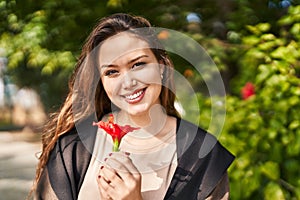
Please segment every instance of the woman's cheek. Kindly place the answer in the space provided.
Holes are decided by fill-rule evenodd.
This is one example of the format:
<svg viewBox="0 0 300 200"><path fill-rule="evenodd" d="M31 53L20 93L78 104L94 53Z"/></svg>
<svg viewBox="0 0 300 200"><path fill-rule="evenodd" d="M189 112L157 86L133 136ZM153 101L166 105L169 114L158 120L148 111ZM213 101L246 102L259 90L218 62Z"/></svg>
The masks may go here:
<svg viewBox="0 0 300 200"><path fill-rule="evenodd" d="M103 77L102 79L102 83L105 91L109 97L113 97L112 96L117 94L117 92L121 86L122 82L123 81L119 79L121 78L115 77L117 78Z"/></svg>
<svg viewBox="0 0 300 200"><path fill-rule="evenodd" d="M161 79L160 72L159 72L157 64L149 64L148 66L144 67L144 68L133 72L133 78L146 84L161 84Z"/></svg>
<svg viewBox="0 0 300 200"><path fill-rule="evenodd" d="M113 86L112 81L108 80L108 78L104 77L106 78L102 78L102 83L105 91L108 97L111 99L113 94Z"/></svg>

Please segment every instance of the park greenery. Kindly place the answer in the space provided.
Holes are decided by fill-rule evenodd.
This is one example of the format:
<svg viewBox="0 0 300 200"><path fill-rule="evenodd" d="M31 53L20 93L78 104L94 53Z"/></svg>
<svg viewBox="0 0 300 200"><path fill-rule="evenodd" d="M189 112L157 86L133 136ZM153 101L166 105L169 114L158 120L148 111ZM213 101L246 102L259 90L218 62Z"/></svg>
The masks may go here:
<svg viewBox="0 0 300 200"><path fill-rule="evenodd" d="M237 157L229 171L231 190L231 199L300 199L300 38L300 8L298 1L278 0L269 1L247 0L225 1L217 0L213 1L151 0L141 2L136 0L110 0L106 1L92 0L50 0L37 2L30 0L19 1L13 0L0 0L0 57L8 58L6 74L16 84L20 87L29 87L35 89L40 95L47 112L51 112L59 107L66 94L68 79L72 72L82 44L90 31L98 19L106 15L118 12L125 12L145 16L156 26L177 30L185 33L201 44L207 51L217 66L222 75L226 90L226 120L219 140ZM205 129L210 122L211 106L219 97L209 97L200 89L203 85L203 80L189 64L184 61L174 57L175 69L182 73L191 83L195 88L201 109L200 123ZM185 18L190 12L197 13L201 21L193 27ZM248 83L254 87L249 95L242 96L241 91ZM186 103L185 108L187 113L193 109ZM196 119L200 116L189 116Z"/></svg>

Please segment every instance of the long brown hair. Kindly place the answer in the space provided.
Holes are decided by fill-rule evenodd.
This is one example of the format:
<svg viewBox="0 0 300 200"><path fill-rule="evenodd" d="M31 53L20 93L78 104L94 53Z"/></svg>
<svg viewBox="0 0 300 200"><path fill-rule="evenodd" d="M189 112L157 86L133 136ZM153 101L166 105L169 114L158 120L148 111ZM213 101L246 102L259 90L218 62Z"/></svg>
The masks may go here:
<svg viewBox="0 0 300 200"><path fill-rule="evenodd" d="M43 170L48 160L51 151L54 147L59 137L72 129L77 121L85 118L95 113L99 120L105 114L111 112L111 102L107 95L100 80L100 76L97 64L97 58L99 46L103 41L112 36L124 31L131 31L142 39L149 43L151 49L158 61L167 67L164 68L162 90L160 96L161 105L165 108L167 114L173 116L179 116L174 106L175 96L174 92L173 69L173 65L166 52L161 46L154 32L150 30L144 31L142 34L135 30L139 28L151 28L150 23L144 18L127 14L115 14L108 17L101 19L95 27L87 39L84 45L73 74L69 82L69 92L63 105L59 112L52 115L48 123L45 127L42 137L42 153L39 159L36 172L35 187L41 176Z"/></svg>

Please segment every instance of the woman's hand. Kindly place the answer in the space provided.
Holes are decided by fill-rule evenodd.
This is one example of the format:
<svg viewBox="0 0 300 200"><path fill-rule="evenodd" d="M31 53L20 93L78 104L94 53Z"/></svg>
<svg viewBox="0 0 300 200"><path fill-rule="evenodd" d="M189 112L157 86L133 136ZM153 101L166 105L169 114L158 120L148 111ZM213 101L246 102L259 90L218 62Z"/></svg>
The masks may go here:
<svg viewBox="0 0 300 200"><path fill-rule="evenodd" d="M105 159L105 165L101 166L97 180L100 191L101 199L126 200L142 200L141 191L141 176L137 169L134 165L129 157L129 153L119 152L115 152L110 154L109 153L109 157Z"/></svg>

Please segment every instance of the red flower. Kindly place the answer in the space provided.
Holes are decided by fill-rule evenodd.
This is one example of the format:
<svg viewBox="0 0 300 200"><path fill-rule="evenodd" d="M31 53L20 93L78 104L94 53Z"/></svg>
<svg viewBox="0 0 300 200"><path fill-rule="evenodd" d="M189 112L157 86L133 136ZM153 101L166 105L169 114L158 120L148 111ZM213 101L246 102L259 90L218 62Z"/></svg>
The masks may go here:
<svg viewBox="0 0 300 200"><path fill-rule="evenodd" d="M130 126L130 125L121 126L117 124L114 123L114 117L111 113L108 118L108 122L99 121L98 123L94 122L93 121L93 126L98 126L98 127L103 129L107 133L112 136L113 141L114 145L113 147L113 151L119 151L119 147L121 140L126 134L135 130L137 130L140 128L135 128Z"/></svg>
<svg viewBox="0 0 300 200"><path fill-rule="evenodd" d="M241 93L243 99L245 100L254 95L255 95L255 88L254 84L250 83L252 82L247 82L249 83L245 83L247 84L242 88Z"/></svg>

